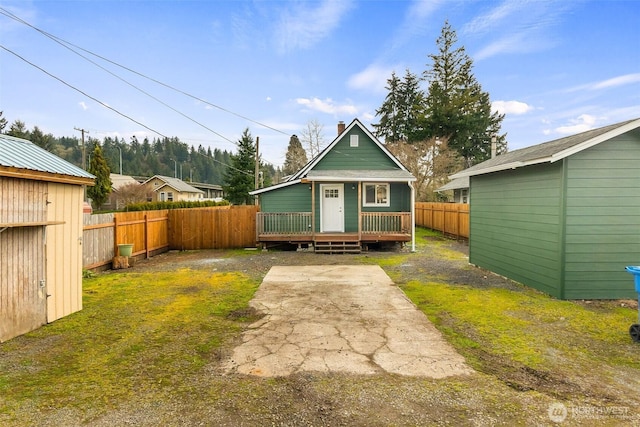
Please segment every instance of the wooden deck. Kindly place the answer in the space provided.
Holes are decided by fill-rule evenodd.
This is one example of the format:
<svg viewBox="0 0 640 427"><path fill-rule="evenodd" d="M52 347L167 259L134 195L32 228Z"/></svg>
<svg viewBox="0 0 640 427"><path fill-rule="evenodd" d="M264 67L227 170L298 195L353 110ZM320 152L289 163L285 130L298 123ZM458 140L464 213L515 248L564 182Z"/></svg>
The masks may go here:
<svg viewBox="0 0 640 427"><path fill-rule="evenodd" d="M361 236L357 233L326 233L304 234L271 234L258 235L258 242L277 242L290 243L294 244L299 243L334 242L342 241L347 242L375 243L380 242L407 242L411 241L411 233L363 233Z"/></svg>

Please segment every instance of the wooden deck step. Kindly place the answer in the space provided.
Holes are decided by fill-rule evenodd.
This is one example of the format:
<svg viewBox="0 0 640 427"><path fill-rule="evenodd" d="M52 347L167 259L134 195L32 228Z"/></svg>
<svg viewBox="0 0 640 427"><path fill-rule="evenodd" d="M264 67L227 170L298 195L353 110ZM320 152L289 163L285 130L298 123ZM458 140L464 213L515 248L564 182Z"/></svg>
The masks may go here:
<svg viewBox="0 0 640 427"><path fill-rule="evenodd" d="M359 241L316 241L315 244L314 251L317 253L326 253L330 254L343 253L361 253L362 249Z"/></svg>

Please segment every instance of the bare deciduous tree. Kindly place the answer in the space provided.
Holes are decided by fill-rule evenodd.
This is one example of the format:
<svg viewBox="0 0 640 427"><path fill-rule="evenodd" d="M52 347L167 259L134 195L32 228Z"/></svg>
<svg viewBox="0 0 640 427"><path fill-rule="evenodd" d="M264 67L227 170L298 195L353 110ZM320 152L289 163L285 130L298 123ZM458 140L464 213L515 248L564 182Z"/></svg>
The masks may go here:
<svg viewBox="0 0 640 427"><path fill-rule="evenodd" d="M312 119L307 122L306 128L302 130L300 138L303 146L308 154L308 158L313 159L320 153L325 146L325 143L323 131L324 125L320 124L317 119Z"/></svg>
<svg viewBox="0 0 640 427"><path fill-rule="evenodd" d="M130 204L138 203L142 203L146 202L149 190L147 186L132 182L133 183L126 184L114 191L114 196L116 200L116 210L126 206Z"/></svg>
<svg viewBox="0 0 640 427"><path fill-rule="evenodd" d="M448 182L448 176L461 168L463 160L456 151L448 148L446 140L433 138L414 142L410 144L402 141L389 143L385 145L391 152L417 179L414 185L416 192L416 201L433 201L437 199L435 190Z"/></svg>

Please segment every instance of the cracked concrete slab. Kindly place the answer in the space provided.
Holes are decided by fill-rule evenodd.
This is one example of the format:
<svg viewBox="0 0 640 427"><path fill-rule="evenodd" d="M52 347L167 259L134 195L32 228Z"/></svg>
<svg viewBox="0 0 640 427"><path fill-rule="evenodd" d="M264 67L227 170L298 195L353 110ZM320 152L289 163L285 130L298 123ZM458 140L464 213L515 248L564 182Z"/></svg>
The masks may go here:
<svg viewBox="0 0 640 427"><path fill-rule="evenodd" d="M250 304L265 316L250 326L242 335L242 344L235 348L225 364L225 371L267 377L286 376L296 372L337 372L359 374L393 373L402 375L438 378L473 373L462 357L444 340L440 333L392 281L379 266L334 265L330 266L275 266L268 272Z"/></svg>

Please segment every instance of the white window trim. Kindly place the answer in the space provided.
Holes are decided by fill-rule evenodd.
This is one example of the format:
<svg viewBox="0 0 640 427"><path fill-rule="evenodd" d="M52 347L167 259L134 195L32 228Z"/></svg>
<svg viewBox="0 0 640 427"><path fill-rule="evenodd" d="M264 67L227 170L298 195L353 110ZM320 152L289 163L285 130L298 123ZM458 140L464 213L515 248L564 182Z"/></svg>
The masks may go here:
<svg viewBox="0 0 640 427"><path fill-rule="evenodd" d="M363 183L362 200L362 207L390 207L390 183L367 183ZM367 191L366 190L367 186L375 186L377 192L377 187L381 186L386 187L387 197L386 202L382 203L376 203L378 202L371 203L367 203L366 199L366 195Z"/></svg>

